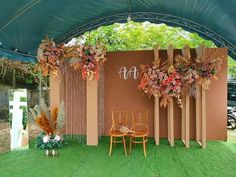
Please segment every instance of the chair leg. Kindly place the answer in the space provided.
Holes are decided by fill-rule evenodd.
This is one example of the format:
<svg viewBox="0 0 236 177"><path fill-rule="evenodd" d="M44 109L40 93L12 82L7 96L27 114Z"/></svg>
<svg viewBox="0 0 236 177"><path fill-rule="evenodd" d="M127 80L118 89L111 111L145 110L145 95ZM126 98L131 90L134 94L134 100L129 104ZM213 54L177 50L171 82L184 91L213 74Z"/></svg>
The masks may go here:
<svg viewBox="0 0 236 177"><path fill-rule="evenodd" d="M133 139L134 138L130 137L130 143L129 150L129 154L131 154L132 147L132 143Z"/></svg>
<svg viewBox="0 0 236 177"><path fill-rule="evenodd" d="M113 141L112 143L113 139L111 135L110 140L110 144L109 155L110 157L112 151L112 147Z"/></svg>
<svg viewBox="0 0 236 177"><path fill-rule="evenodd" d="M116 137L114 137L114 147L116 147L116 143L115 140L116 142Z"/></svg>
<svg viewBox="0 0 236 177"><path fill-rule="evenodd" d="M145 147L147 151L147 138L145 136Z"/></svg>
<svg viewBox="0 0 236 177"><path fill-rule="evenodd" d="M124 148L125 156L127 156L126 145L125 137L122 137L123 141Z"/></svg>
<svg viewBox="0 0 236 177"><path fill-rule="evenodd" d="M145 137L143 137L143 147L144 155L146 158L146 148Z"/></svg>

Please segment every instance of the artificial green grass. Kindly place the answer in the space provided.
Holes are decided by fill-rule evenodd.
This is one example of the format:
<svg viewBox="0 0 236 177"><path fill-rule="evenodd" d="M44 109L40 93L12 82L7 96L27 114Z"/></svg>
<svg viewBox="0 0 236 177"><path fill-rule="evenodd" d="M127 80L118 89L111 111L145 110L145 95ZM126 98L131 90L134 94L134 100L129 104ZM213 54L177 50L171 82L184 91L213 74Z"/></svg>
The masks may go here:
<svg viewBox="0 0 236 177"><path fill-rule="evenodd" d="M143 155L142 146L138 145L132 150L132 154L127 157L124 156L122 144L120 144L113 148L112 156L108 157L108 150L109 142L107 138L103 138L100 144L96 147L83 145L83 146L75 142L72 142L64 148L59 150L59 156L54 158L45 156L43 150L37 150L32 147L31 149L23 151L15 151L0 155L0 176L3 177L117 177L189 177L236 177L236 144L231 142L208 142L207 149L202 149L194 142L190 143L191 147L187 149L182 145L181 141L175 141L175 147L170 147L165 139L161 141L159 146L155 146L152 139L148 142L147 159Z"/></svg>

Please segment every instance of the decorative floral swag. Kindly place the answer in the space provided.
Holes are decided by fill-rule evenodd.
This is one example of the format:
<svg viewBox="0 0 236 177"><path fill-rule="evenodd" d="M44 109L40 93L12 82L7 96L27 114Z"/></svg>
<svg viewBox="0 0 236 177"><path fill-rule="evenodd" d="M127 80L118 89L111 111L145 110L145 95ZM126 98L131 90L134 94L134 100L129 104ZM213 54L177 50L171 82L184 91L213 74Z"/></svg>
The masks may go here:
<svg viewBox="0 0 236 177"><path fill-rule="evenodd" d="M103 46L99 45L99 44L94 46L88 45L66 46L64 44L56 45L54 41L47 38L41 41L43 42L39 46L37 54L38 64L36 70L41 69L43 76L48 76L51 71L54 77L59 77L59 75L63 73L63 70L66 62L68 61L72 67L76 70L82 70L82 78L91 80L94 78L99 79L99 66L106 61L105 54L106 56L106 52Z"/></svg>
<svg viewBox="0 0 236 177"><path fill-rule="evenodd" d="M161 63L161 59L157 59L152 65L142 65L140 70L142 70L140 83L138 87L145 93L150 96L161 97L161 106L167 106L168 101L174 97L177 98L178 104L182 109L181 94L188 94L191 96L196 96L196 82L202 85L204 89L208 89L212 79L217 79L216 75L220 69L222 64L222 59L220 58L213 59L205 62L201 62L197 59L193 60L193 59L188 60L180 55L175 58L175 65L168 67L166 63ZM43 76L48 76L51 71L54 77L57 77L63 73L65 62L69 62L72 67L76 70L82 70L82 78L91 80L95 78L99 80L99 66L103 64L106 60L105 56L106 52L103 46L99 45L92 46L90 45L86 45L66 46L63 44L57 45L51 39L45 38L39 46L37 54L37 58L39 62L35 70L41 69Z"/></svg>
<svg viewBox="0 0 236 177"><path fill-rule="evenodd" d="M177 101L180 108L183 108L181 97L181 95L189 94L191 96L196 96L196 82L202 85L204 89L208 89L212 79L217 79L216 75L220 69L222 64L222 59L218 58L210 60L205 62L200 62L198 59L194 60L192 59L188 60L180 55L175 58L176 64L173 66L168 67L166 63L161 63L161 59L157 59L152 65L141 65L141 70L142 70L140 83L138 87L140 89L149 96L161 97L160 105L166 107L168 103L168 101L174 97L177 98Z"/></svg>

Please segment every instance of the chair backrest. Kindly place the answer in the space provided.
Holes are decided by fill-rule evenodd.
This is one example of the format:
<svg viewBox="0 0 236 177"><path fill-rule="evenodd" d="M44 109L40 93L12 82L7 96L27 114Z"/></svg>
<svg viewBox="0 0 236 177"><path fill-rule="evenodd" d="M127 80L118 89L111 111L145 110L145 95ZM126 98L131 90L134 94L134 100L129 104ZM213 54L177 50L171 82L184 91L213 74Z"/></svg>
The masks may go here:
<svg viewBox="0 0 236 177"><path fill-rule="evenodd" d="M132 125L131 129L134 131L144 131L148 133L149 133L148 122L148 117L149 111L132 111Z"/></svg>
<svg viewBox="0 0 236 177"><path fill-rule="evenodd" d="M128 110L113 110L111 111L112 115L112 126L111 130L115 130L119 131L121 126L127 126L128 122L127 124L128 120Z"/></svg>

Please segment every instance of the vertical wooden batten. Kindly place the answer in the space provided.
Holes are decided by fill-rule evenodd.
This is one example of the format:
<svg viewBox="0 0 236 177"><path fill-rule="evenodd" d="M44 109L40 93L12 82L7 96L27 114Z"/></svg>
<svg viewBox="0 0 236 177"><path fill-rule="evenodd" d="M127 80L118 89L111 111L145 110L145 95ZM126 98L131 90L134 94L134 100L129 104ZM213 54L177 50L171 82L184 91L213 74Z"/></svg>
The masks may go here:
<svg viewBox="0 0 236 177"><path fill-rule="evenodd" d="M181 111L181 139L184 144L185 144L185 140L186 134L185 135L186 128L185 130L186 121L186 117L185 119L186 115L185 113L186 111L185 112L186 107L185 98L186 100L185 95L183 95L181 96L183 107Z"/></svg>
<svg viewBox="0 0 236 177"><path fill-rule="evenodd" d="M200 115L201 111L201 87L199 83L196 83L196 94L197 92L196 99L196 141L199 142L200 142L201 132L200 133L201 121L201 113Z"/></svg>
<svg viewBox="0 0 236 177"><path fill-rule="evenodd" d="M167 107L168 115L168 138L170 145L170 146L174 146L174 106L173 99L171 99L168 104L168 109ZM174 50L172 45L170 45L167 50L168 62L168 66L173 66Z"/></svg>
<svg viewBox="0 0 236 177"><path fill-rule="evenodd" d="M160 108L159 101L159 97L154 97L154 137L156 145L159 145L159 139L160 133L159 122ZM154 50L154 62L157 59L159 59L159 49L160 49L158 45Z"/></svg>
<svg viewBox="0 0 236 177"><path fill-rule="evenodd" d="M190 131L190 126L189 128L190 122L190 101L189 94L186 94L182 96L183 107L182 111L182 115L181 132L181 136L182 140L185 145L186 148L189 148ZM184 57L189 61L191 57L190 53L190 49L188 45L187 45L182 49L183 57Z"/></svg>
<svg viewBox="0 0 236 177"><path fill-rule="evenodd" d="M196 100L196 138L197 142L201 145L202 148L206 148L206 105L206 91L203 87L198 84L197 87L197 95L198 93ZM206 50L205 46L201 46L196 49L196 50L198 58L202 61L200 62L205 62L206 60Z"/></svg>
<svg viewBox="0 0 236 177"><path fill-rule="evenodd" d="M86 83L87 81L87 145L98 145L98 104L98 81L95 79L91 80L87 80Z"/></svg>
<svg viewBox="0 0 236 177"><path fill-rule="evenodd" d="M201 112L202 118L202 130L201 128L202 136L202 148L204 148L205 150L206 146L206 105L207 107L206 102L206 88L205 90L202 86L201 91L202 89L202 105L201 103L202 109L201 107L202 111L202 114ZM202 46L201 48L203 56L202 54L202 62L205 62L206 60L206 47Z"/></svg>

